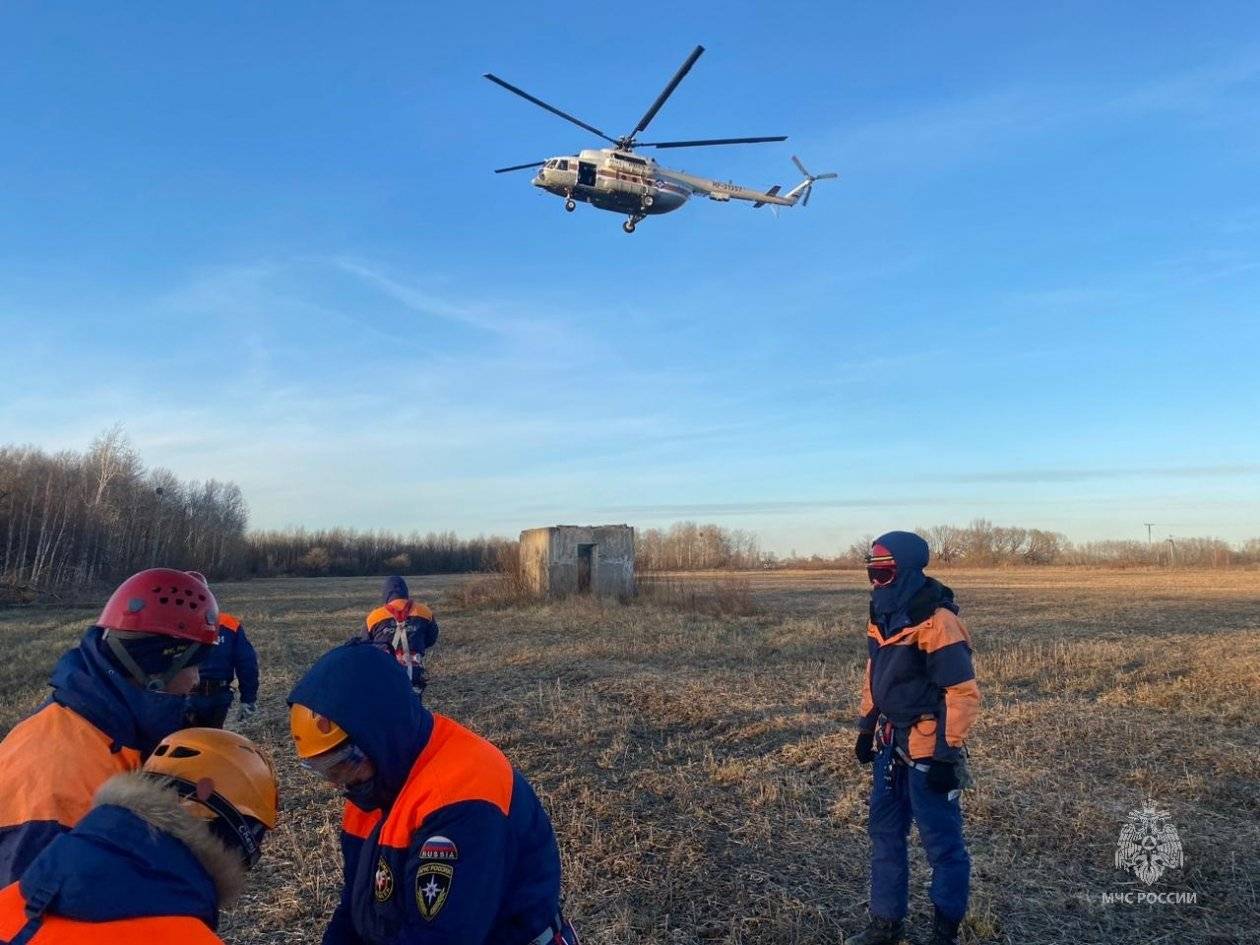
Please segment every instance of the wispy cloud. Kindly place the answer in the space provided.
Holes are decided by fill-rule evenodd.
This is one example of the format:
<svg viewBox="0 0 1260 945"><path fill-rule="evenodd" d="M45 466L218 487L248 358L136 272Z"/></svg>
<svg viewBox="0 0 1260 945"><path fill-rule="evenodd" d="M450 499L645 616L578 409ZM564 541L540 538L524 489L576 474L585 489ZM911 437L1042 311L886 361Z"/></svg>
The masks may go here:
<svg viewBox="0 0 1260 945"><path fill-rule="evenodd" d="M973 472L943 475L934 477L937 481L960 483L1040 483L1073 482L1147 478L1163 478L1186 479L1243 477L1260 475L1260 464L1241 463L1200 466L1054 469L1037 469Z"/></svg>
<svg viewBox="0 0 1260 945"><path fill-rule="evenodd" d="M870 497L842 499L748 501L610 506L595 510L600 514L609 514L655 518L686 518L703 516L756 515L776 515L848 509L886 508L939 505L944 501L939 497L916 496L912 497Z"/></svg>
<svg viewBox="0 0 1260 945"><path fill-rule="evenodd" d="M456 301L438 295L420 285L388 275L380 266L344 257L335 257L329 262L338 269L357 278L413 312L509 337L537 342L557 343L568 339L568 335L556 321L522 315L517 307L483 301Z"/></svg>
<svg viewBox="0 0 1260 945"><path fill-rule="evenodd" d="M945 167L1031 135L1046 134L1072 124L1106 121L1169 111L1250 116L1255 101L1236 103L1225 93L1250 86L1260 77L1260 49L1250 48L1226 60L1202 64L1159 76L1136 79L1130 84L1055 86L1016 86L972 96L941 101L844 129L830 147L847 169L908 163L924 168Z"/></svg>

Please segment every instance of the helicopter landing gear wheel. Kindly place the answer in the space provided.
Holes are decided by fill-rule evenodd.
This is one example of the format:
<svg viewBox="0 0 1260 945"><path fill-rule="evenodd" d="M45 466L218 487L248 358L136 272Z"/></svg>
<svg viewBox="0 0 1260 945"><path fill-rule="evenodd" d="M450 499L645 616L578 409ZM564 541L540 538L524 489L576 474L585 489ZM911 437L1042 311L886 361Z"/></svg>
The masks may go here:
<svg viewBox="0 0 1260 945"><path fill-rule="evenodd" d="M635 231L636 225L635 221L632 218L622 223L622 228L627 234L631 234Z"/></svg>
<svg viewBox="0 0 1260 945"><path fill-rule="evenodd" d="M576 203L572 198L568 198L565 202L565 210L568 212L573 212L576 207Z"/></svg>

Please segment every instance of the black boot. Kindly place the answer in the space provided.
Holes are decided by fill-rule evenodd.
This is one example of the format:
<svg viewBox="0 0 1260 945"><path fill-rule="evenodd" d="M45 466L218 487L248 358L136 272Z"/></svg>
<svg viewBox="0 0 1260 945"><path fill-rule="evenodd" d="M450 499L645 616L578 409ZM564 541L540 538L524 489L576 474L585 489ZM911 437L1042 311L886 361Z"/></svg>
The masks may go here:
<svg viewBox="0 0 1260 945"><path fill-rule="evenodd" d="M903 942L904 921L881 918L872 914L868 926L863 931L845 939L844 945L898 945Z"/></svg>
<svg viewBox="0 0 1260 945"><path fill-rule="evenodd" d="M958 934L961 920L952 920L943 915L940 910L936 908L935 912L932 936L929 940L928 945L958 945Z"/></svg>

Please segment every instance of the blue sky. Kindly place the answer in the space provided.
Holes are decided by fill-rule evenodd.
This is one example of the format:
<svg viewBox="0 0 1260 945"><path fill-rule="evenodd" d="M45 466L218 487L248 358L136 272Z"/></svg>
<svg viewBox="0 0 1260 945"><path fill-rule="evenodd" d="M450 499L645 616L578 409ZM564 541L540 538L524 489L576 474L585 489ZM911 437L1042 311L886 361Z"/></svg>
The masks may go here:
<svg viewBox="0 0 1260 945"><path fill-rule="evenodd" d="M695 4L667 12L546 4L13 4L0 8L0 440L78 449L119 420L147 461L191 478L233 478L245 488L255 526L324 525L505 533L556 521L625 521L647 527L689 517L758 531L769 549L827 553L867 532L976 518L1062 530L1075 538L1146 537L1142 522L1237 540L1260 532L1260 12L1253 3ZM491 169L595 146L590 136L481 79L489 70L614 134L628 131L695 43L708 50L651 126L653 138L789 134L785 144L659 152L673 166L758 187L797 182L789 154L842 177L818 186L810 205L779 214L699 200L626 236L616 216L535 193L527 173L493 176Z"/></svg>

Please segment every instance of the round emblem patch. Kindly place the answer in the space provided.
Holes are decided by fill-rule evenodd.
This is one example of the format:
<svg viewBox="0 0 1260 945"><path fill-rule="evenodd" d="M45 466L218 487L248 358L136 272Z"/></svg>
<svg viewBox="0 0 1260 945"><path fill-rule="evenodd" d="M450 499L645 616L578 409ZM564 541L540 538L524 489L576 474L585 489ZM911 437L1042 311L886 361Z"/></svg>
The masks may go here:
<svg viewBox="0 0 1260 945"><path fill-rule="evenodd" d="M393 895L395 884L392 872L383 855L378 860L375 876L374 887L374 895L377 902L382 903L386 901Z"/></svg>

